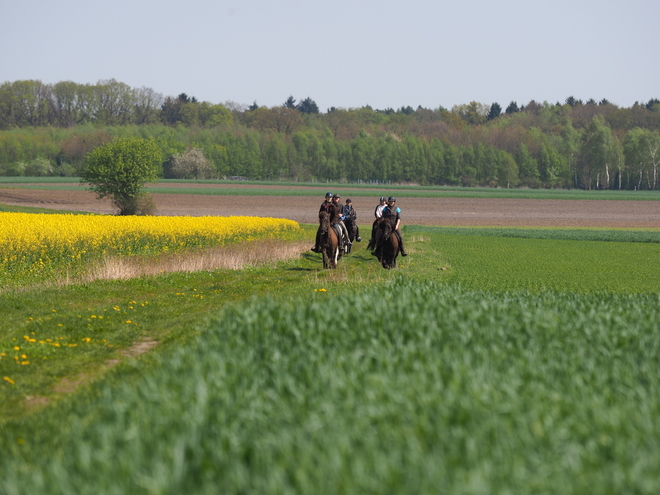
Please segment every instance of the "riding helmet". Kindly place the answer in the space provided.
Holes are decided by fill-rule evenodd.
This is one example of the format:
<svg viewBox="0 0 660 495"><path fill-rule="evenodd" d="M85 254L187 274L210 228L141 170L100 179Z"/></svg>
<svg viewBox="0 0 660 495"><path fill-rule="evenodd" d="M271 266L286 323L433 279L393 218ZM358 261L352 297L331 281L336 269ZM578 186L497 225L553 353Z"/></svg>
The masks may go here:
<svg viewBox="0 0 660 495"><path fill-rule="evenodd" d="M396 202L396 198L394 196L390 196L387 201L390 202Z"/></svg>
<svg viewBox="0 0 660 495"><path fill-rule="evenodd" d="M332 198L333 196L334 195L330 192L327 192L325 195L326 198Z"/></svg>
<svg viewBox="0 0 660 495"><path fill-rule="evenodd" d="M382 202L386 201L386 198L384 197L380 197L379 201Z"/></svg>

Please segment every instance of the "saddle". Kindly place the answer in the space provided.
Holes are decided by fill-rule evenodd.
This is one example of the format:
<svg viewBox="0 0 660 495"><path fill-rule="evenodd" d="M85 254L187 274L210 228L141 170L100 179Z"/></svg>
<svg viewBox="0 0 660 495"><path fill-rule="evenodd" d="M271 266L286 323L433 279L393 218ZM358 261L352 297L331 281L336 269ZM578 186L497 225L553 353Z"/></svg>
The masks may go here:
<svg viewBox="0 0 660 495"><path fill-rule="evenodd" d="M331 226L334 230L336 234L339 241L339 245L343 247L345 240L344 242L343 232L340 225L338 224L336 224Z"/></svg>

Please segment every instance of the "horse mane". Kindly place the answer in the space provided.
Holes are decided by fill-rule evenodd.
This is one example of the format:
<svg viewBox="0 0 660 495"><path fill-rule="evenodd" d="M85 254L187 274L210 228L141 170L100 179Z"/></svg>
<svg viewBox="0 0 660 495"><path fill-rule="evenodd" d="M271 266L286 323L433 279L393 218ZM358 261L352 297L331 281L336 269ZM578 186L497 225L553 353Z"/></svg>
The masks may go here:
<svg viewBox="0 0 660 495"><path fill-rule="evenodd" d="M380 228L382 229L383 239L384 240L388 240L392 234L394 229L393 223L387 219L383 218L381 222L380 223Z"/></svg>
<svg viewBox="0 0 660 495"><path fill-rule="evenodd" d="M324 211L320 211L319 214L319 222L321 229L323 233L327 232L329 228L329 215Z"/></svg>

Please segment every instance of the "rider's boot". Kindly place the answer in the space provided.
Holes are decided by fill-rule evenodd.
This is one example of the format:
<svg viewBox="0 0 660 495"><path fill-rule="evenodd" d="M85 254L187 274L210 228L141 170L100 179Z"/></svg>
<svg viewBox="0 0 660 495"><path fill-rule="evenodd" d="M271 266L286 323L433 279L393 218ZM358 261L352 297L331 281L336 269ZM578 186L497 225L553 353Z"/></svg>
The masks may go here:
<svg viewBox="0 0 660 495"><path fill-rule="evenodd" d="M408 254L405 250L404 245L401 234L397 231L395 231L399 241L399 247L401 255L402 256L404 257L408 255Z"/></svg>

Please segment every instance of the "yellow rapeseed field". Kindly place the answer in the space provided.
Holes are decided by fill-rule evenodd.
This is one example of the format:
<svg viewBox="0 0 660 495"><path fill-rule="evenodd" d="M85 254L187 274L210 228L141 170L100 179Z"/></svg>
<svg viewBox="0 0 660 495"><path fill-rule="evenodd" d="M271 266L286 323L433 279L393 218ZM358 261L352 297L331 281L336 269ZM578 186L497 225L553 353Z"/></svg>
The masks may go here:
<svg viewBox="0 0 660 495"><path fill-rule="evenodd" d="M296 222L284 219L252 217L213 217L121 216L54 214L0 213L0 265L5 277L14 278L21 274L45 272L72 268L84 261L110 255L116 256L153 255L190 249L218 246L232 242L238 242L277 236L284 232L300 229Z"/></svg>

